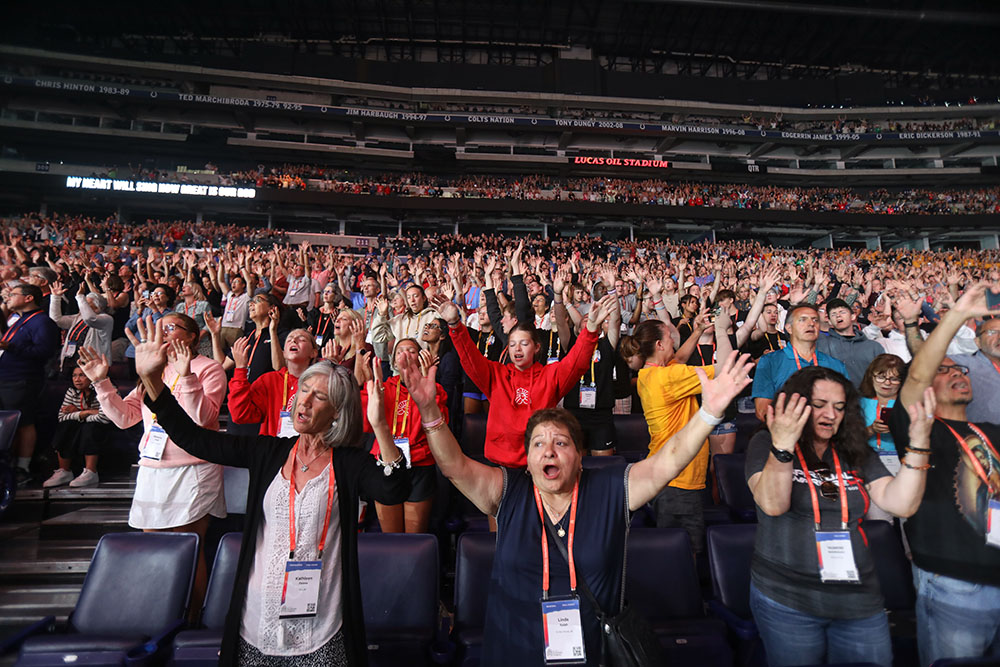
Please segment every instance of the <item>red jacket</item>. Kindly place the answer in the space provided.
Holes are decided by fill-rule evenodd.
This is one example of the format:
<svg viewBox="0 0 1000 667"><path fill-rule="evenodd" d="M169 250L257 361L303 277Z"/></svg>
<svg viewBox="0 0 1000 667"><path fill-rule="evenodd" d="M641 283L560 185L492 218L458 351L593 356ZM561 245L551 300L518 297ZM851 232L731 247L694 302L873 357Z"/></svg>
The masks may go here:
<svg viewBox="0 0 1000 667"><path fill-rule="evenodd" d="M420 414L416 404L409 399L408 391L401 383L399 375L385 381L383 395L385 416L390 428L393 438L406 436L410 444L411 466L429 466L435 463L423 428ZM449 417L446 392L438 383L436 402L447 425ZM366 388L362 386L361 395L364 432L373 432L367 417L368 397ZM380 454L379 443L376 439L370 452L377 458Z"/></svg>
<svg viewBox="0 0 1000 667"><path fill-rule="evenodd" d="M518 371L513 364L506 365L487 360L473 343L465 326L459 323L451 329L451 336L465 372L490 400L484 453L487 459L503 466L526 468L526 454L524 439L527 421L535 411L554 407L580 379L589 367L599 334L585 327L566 357L557 363L545 365L536 362L526 372Z"/></svg>
<svg viewBox="0 0 1000 667"><path fill-rule="evenodd" d="M243 424L261 423L260 435L277 436L280 426L280 411L289 410L298 387L298 378L289 375L287 366L280 369L263 374L251 384L248 380L247 368L236 368L228 386L229 393L228 402L230 414L234 423Z"/></svg>

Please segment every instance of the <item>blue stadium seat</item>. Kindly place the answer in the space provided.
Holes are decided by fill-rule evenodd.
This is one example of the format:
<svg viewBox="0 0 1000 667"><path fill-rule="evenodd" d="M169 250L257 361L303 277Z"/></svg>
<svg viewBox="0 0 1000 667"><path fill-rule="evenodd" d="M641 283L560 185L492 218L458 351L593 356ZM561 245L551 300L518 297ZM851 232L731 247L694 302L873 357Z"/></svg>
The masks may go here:
<svg viewBox="0 0 1000 667"><path fill-rule="evenodd" d="M432 645L438 625L439 597L439 555L437 537L427 534L379 534L363 533L358 536L358 557L369 663L375 667L386 667L405 664L416 666L429 664Z"/></svg>
<svg viewBox="0 0 1000 667"><path fill-rule="evenodd" d="M484 632L487 599L496 543L496 535L488 532L469 532L461 535L458 540L455 573L454 605L455 611L452 639L457 645L457 665L468 667L478 664Z"/></svg>
<svg viewBox="0 0 1000 667"><path fill-rule="evenodd" d="M710 525L706 530L707 547L714 600L709 600L709 607L713 613L724 620L731 631L739 641L740 664L756 663L762 650L756 626L749 607L750 570L757 525L753 524Z"/></svg>
<svg viewBox="0 0 1000 667"><path fill-rule="evenodd" d="M20 411L0 411L0 518L12 504L16 493L16 481L12 445L21 415Z"/></svg>
<svg viewBox="0 0 1000 667"><path fill-rule="evenodd" d="M706 617L688 533L683 528L662 528L658 529L635 529L630 532L627 546L626 599L631 606L648 620L660 639L665 657L670 665L710 666L732 666L733 656L726 638L726 625L719 619Z"/></svg>
<svg viewBox="0 0 1000 667"><path fill-rule="evenodd" d="M171 664L189 667L212 667L218 663L225 621L232 596L235 582L242 538L242 533L227 533L220 540L213 564L201 617L202 628L182 631L174 638Z"/></svg>
<svg viewBox="0 0 1000 667"><path fill-rule="evenodd" d="M120 665L128 659L132 665L156 661L183 625L198 554L198 536L190 533L114 533L103 536L97 546L78 600L64 633L38 634L54 625L51 616L32 627L21 644L18 665L26 666L76 663L91 665Z"/></svg>
<svg viewBox="0 0 1000 667"><path fill-rule="evenodd" d="M631 462L643 459L647 455L650 438L646 421L643 414L629 414L627 415L614 415L613 419L617 435L616 452Z"/></svg>
<svg viewBox="0 0 1000 667"><path fill-rule="evenodd" d="M462 433L460 444L463 451L466 455L477 460L483 460L486 433L487 415L483 414L465 414L464 419Z"/></svg>
<svg viewBox="0 0 1000 667"><path fill-rule="evenodd" d="M718 484L720 499L723 504L729 507L734 519L743 522L757 522L756 505L745 479L745 456L738 454L718 454L713 457L715 473Z"/></svg>

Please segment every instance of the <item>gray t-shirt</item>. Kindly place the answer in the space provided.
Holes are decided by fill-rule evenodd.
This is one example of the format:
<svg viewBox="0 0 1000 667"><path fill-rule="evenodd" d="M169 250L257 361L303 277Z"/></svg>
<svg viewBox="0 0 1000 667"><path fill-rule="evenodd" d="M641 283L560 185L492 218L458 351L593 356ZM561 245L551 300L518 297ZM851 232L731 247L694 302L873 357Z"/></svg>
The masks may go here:
<svg viewBox="0 0 1000 667"><path fill-rule="evenodd" d="M757 507L758 524L751 570L752 581L766 597L806 614L828 618L865 618L881 611L884 604L872 558L859 529L859 520L865 515L868 493L859 489L859 480L862 485L890 475L873 451L865 462L856 469L849 467L841 456L845 481L848 487L848 524L854 557L861 583L824 583L820 580L812 500L798 458L794 462L791 508L778 517L768 516ZM822 531L841 530L841 512L839 497L825 498L820 490L825 482L838 483L832 453L828 447L823 459L826 470L810 470L811 480L817 491ZM765 429L754 436L748 447L745 473L747 479L764 468L770 454L771 436Z"/></svg>

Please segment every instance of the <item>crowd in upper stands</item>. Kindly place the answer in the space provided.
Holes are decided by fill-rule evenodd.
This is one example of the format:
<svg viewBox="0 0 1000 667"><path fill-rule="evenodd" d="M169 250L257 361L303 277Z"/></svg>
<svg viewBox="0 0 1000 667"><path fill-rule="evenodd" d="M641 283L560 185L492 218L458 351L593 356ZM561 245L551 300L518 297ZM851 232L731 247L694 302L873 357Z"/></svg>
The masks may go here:
<svg viewBox="0 0 1000 667"><path fill-rule="evenodd" d="M389 173L366 175L312 165L283 165L275 166L260 165L257 170L238 172L222 178L226 183L281 188L383 196L452 197L501 199L587 201L609 203L771 210L811 211L880 214L955 214L1000 212L1000 188L987 187L956 190L913 188L891 191L887 189L810 188L756 185L676 182L657 179L636 180L604 177L562 179L545 176L510 177L475 175L440 177L414 173Z"/></svg>
<svg viewBox="0 0 1000 667"><path fill-rule="evenodd" d="M965 622L936 620L941 609L1000 620L1000 610L936 592L945 581L978 586L1000 600L1000 529L989 518L1000 504L1000 427L995 392L1000 386L1000 320L991 319L1000 290L1000 251L791 250L747 242L615 242L593 237L553 239L455 235L380 239L365 251L346 253L332 246L287 245L279 232L224 225L154 221L128 226L79 216L30 214L2 220L0 255L4 318L0 319L0 408L22 410L15 460L23 481L37 475L46 487L95 485L102 429L142 424L140 471L129 524L149 531L180 528L204 535L211 516L225 516L219 463L246 459L252 478L240 586L253 592L235 601L222 652L250 665L272 655L352 655L358 648L357 562L337 547L329 573L317 517L330 515L335 486L353 502L369 493L384 532L426 532L437 488L435 466L501 526L494 588L483 664L502 664L516 636L526 657L540 651L541 627L520 625L538 611L539 583L521 581L520 557L541 569L538 541L574 533L579 492L581 540L606 556L577 564L602 604L613 604L623 583L600 573L620 571L627 518L650 502L657 526L683 526L696 553L704 551L703 490L714 481L709 455L734 452L737 414L757 415L763 430L750 441L745 468L760 524L750 604L773 664L865 661L892 664L889 632L861 518L906 517L916 579L933 575L937 588L918 583L918 624L924 665L943 655L984 655L994 636L970 643ZM309 537L300 548L321 578L343 576L343 612L324 608L314 621L296 618L293 634L279 632L277 592L288 552L288 497L298 485ZM583 454L613 455L617 441L612 414L643 413L650 432L649 456L631 467L579 473ZM31 470L38 443L34 417L44 382L65 383L57 442L58 470ZM848 647L810 649L786 640L818 615L859 639ZM483 466L461 452L462 414L487 413L484 457L500 467ZM358 516L343 506L331 534L352 545ZM587 179L579 191L621 197L631 183ZM723 188L683 185L679 198L714 202L726 196ZM216 433L223 412L230 414L229 433L246 433L238 449ZM851 193L833 190L796 193L829 206ZM459 187L505 191L513 182L483 179ZM411 174L393 185L421 190L440 186ZM598 630L585 613L583 636L590 657ZM372 454L338 449L361 441L364 427ZM523 191L548 191L552 184L541 179L521 184ZM828 551L827 540L841 540L847 550ZM996 190L981 195L996 207Z"/></svg>

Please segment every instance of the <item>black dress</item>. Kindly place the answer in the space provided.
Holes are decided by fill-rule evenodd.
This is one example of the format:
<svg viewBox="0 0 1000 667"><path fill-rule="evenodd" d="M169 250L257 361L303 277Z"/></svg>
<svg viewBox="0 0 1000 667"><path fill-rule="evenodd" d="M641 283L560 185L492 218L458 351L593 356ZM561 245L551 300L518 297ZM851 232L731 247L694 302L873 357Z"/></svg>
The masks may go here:
<svg viewBox="0 0 1000 667"><path fill-rule="evenodd" d="M196 425L178 404L168 389L164 389L154 402L146 395L146 404L157 416L157 421L179 446L199 458L213 463L250 469L246 519L233 594L226 620L219 664L230 665L236 663L236 648L247 588L257 540L257 533L263 517L263 499L268 487L285 462L297 438L279 438L267 436L233 436L202 428ZM370 454L356 447L338 447L333 450L333 463L338 487L341 539L341 556L343 603L343 630L349 665L367 666L367 648L362 610L357 547L358 499L362 495L388 505L403 503L410 493L410 477L399 469L387 477Z"/></svg>

